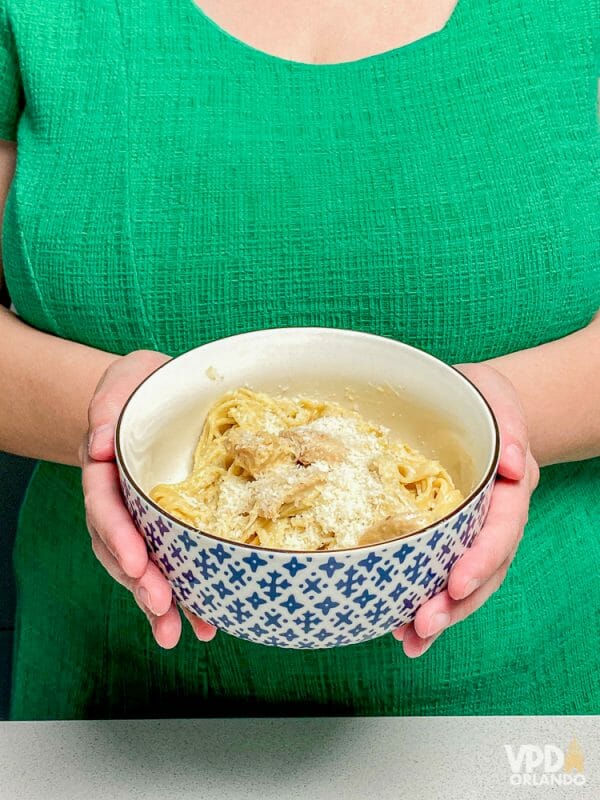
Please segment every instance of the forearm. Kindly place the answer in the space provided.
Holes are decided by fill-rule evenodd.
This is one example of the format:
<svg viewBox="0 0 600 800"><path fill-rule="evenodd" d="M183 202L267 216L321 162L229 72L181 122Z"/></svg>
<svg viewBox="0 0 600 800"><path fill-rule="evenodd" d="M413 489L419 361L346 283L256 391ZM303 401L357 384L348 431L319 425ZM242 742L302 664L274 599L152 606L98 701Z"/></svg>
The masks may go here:
<svg viewBox="0 0 600 800"><path fill-rule="evenodd" d="M532 454L541 466L561 462L580 460L600 455L600 316L596 316L587 327L561 339L536 347L492 359L486 362L503 374L514 384L523 405L528 423Z"/></svg>
<svg viewBox="0 0 600 800"><path fill-rule="evenodd" d="M117 356L41 332L29 326L5 308L0 308L0 373L2 377L2 391L0 395L0 450L70 465L78 465L78 449L87 428L87 408L97 383L108 366Z"/></svg>

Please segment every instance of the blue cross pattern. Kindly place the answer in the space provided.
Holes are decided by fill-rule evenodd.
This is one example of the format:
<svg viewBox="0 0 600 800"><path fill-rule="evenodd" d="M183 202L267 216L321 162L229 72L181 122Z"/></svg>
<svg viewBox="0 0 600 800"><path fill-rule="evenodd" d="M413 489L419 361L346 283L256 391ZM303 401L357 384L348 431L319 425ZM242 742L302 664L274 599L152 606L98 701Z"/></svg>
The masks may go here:
<svg viewBox="0 0 600 800"><path fill-rule="evenodd" d="M188 583L191 589L194 585L199 585L200 581L196 578L192 570L187 570L182 573L183 578L185 578Z"/></svg>
<svg viewBox="0 0 600 800"><path fill-rule="evenodd" d="M246 581L244 577L246 573L246 568L241 567L237 570L233 564L229 564L228 569L230 573L229 579L229 583L236 584L243 587L246 586Z"/></svg>
<svg viewBox="0 0 600 800"><path fill-rule="evenodd" d="M264 616L264 620L265 624L274 627L281 628L282 626L281 620L282 614L279 612L272 613L268 611L265 611Z"/></svg>
<svg viewBox="0 0 600 800"><path fill-rule="evenodd" d="M170 554L173 559L176 559L179 565L183 564L186 558L182 554L182 548L177 546L174 542L170 544L169 549Z"/></svg>
<svg viewBox="0 0 600 800"><path fill-rule="evenodd" d="M287 569L291 576L293 577L301 570L306 568L306 564L301 563L294 555L289 562L282 564L283 568Z"/></svg>
<svg viewBox="0 0 600 800"><path fill-rule="evenodd" d="M322 590L320 584L323 579L321 577L313 578L307 578L304 584L303 593L306 594L314 593L315 594L321 594Z"/></svg>
<svg viewBox="0 0 600 800"><path fill-rule="evenodd" d="M256 552L252 552L251 556L242 558L242 560L249 565L254 574L260 566L265 566L268 562L264 559L259 556Z"/></svg>
<svg viewBox="0 0 600 800"><path fill-rule="evenodd" d="M351 566L346 572L344 577L341 578L336 584L336 588L340 589L344 595L344 596L349 597L354 593L356 587L360 586L366 579L365 575L359 572L355 566Z"/></svg>
<svg viewBox="0 0 600 800"><path fill-rule="evenodd" d="M255 634L255 636L259 637L263 635L267 632L259 623L257 623L248 629Z"/></svg>
<svg viewBox="0 0 600 800"><path fill-rule="evenodd" d="M449 572L460 556L457 554L452 554L445 565L445 569L448 573Z"/></svg>
<svg viewBox="0 0 600 800"><path fill-rule="evenodd" d="M459 532L462 527L469 517L465 512L461 512L458 516L455 522L452 527L453 530Z"/></svg>
<svg viewBox="0 0 600 800"><path fill-rule="evenodd" d="M268 572L270 580L264 578L259 581L258 585L265 589L265 594L272 600L278 598L283 592L282 590L289 588L290 584L288 580L284 578L279 572L275 571Z"/></svg>
<svg viewBox="0 0 600 800"><path fill-rule="evenodd" d="M428 567L426 574L420 582L419 585L427 587L431 581L436 578L436 573L432 569Z"/></svg>
<svg viewBox="0 0 600 800"><path fill-rule="evenodd" d="M385 583L392 583L392 573L394 569L394 565L390 564L385 570L383 567L377 567L376 570L378 574L378 577L374 585L378 588Z"/></svg>
<svg viewBox="0 0 600 800"><path fill-rule="evenodd" d="M256 590L254 593L247 598L247 602L256 610L259 606L268 602L257 594Z"/></svg>
<svg viewBox="0 0 600 800"><path fill-rule="evenodd" d="M468 518L467 524L464 527L460 535L460 541L466 546L471 538L473 534L475 522L475 518L476 517L472 516Z"/></svg>
<svg viewBox="0 0 600 800"><path fill-rule="evenodd" d="M191 592L189 586L185 585L183 577L180 576L172 580L172 585L174 584L173 588L177 587L178 591L178 598L181 600L185 600L190 596Z"/></svg>
<svg viewBox="0 0 600 800"><path fill-rule="evenodd" d="M402 565L409 554L413 552L415 548L405 543L401 547L400 549L393 554L396 559L397 557Z"/></svg>
<svg viewBox="0 0 600 800"><path fill-rule="evenodd" d="M444 535L444 530L439 530L434 532L430 538L427 543L431 550L435 550L437 544Z"/></svg>
<svg viewBox="0 0 600 800"><path fill-rule="evenodd" d="M160 515L156 518L156 522L158 529L163 535L169 532L172 527L172 523L167 523Z"/></svg>
<svg viewBox="0 0 600 800"><path fill-rule="evenodd" d="M324 616L328 616L329 612L334 608L340 605L339 602L333 601L328 595L320 602L315 604L315 607L320 609Z"/></svg>
<svg viewBox="0 0 600 800"><path fill-rule="evenodd" d="M189 532L185 529L184 532L178 535L177 537L185 548L185 551L188 552L193 548L198 547L198 543L191 538Z"/></svg>
<svg viewBox="0 0 600 800"><path fill-rule="evenodd" d="M223 564L224 561L232 557L230 553L226 551L222 544L220 542L216 547L210 548L210 552L218 559L219 564Z"/></svg>
<svg viewBox="0 0 600 800"><path fill-rule="evenodd" d="M212 583L212 588L217 592L222 600L229 595L233 595L233 591L226 587L222 580L218 582L213 584Z"/></svg>
<svg viewBox="0 0 600 800"><path fill-rule="evenodd" d="M391 610L384 599L378 599L374 605L366 612L365 616L374 624L378 623L381 617L386 614Z"/></svg>
<svg viewBox="0 0 600 800"><path fill-rule="evenodd" d="M342 569L344 567L344 563L336 560L335 557L331 556L326 563L320 565L319 568L320 569L327 573L327 577L331 579L334 574L338 569Z"/></svg>
<svg viewBox="0 0 600 800"><path fill-rule="evenodd" d="M450 545L452 538L450 534L439 549L435 556L438 562L442 563L445 559L451 552Z"/></svg>
<svg viewBox="0 0 600 800"><path fill-rule="evenodd" d="M372 551L367 557L358 562L360 567L361 565L370 572L377 563L382 560L382 556L378 556Z"/></svg>
<svg viewBox="0 0 600 800"><path fill-rule="evenodd" d="M164 568L167 573L173 572L175 568L171 563L166 553L164 553L159 559Z"/></svg>
<svg viewBox="0 0 600 800"><path fill-rule="evenodd" d="M155 526L151 521L144 526L144 530L146 537L147 542L154 552L158 552L159 548L163 544L163 540L156 531Z"/></svg>
<svg viewBox="0 0 600 800"><path fill-rule="evenodd" d="M247 611L243 608L244 602L237 598L227 606L227 610L234 616L237 623L241 624L247 619L251 616L251 612Z"/></svg>
<svg viewBox="0 0 600 800"><path fill-rule="evenodd" d="M454 521L428 533L421 543L397 542L386 548L353 554L335 552L316 554L312 559L301 553L274 554L260 549L242 550L234 543L211 542L149 510L132 494L130 502L132 514L139 519L149 556L169 578L176 598L197 614L242 639L300 649L353 644L390 630L411 619L424 600L435 595L448 581L448 573L475 536L479 518L487 507L482 497L474 507L457 514Z"/></svg>
<svg viewBox="0 0 600 800"><path fill-rule="evenodd" d="M201 549L194 560L193 563L200 571L204 580L209 580L213 575L217 573L218 569L217 565L212 560L209 554L205 549Z"/></svg>
<svg viewBox="0 0 600 800"><path fill-rule="evenodd" d="M204 606L212 609L217 610L214 599L214 595L208 593L200 590L200 595L202 599Z"/></svg>
<svg viewBox="0 0 600 800"><path fill-rule="evenodd" d="M293 594L290 594L286 601L279 603L279 605L286 608L291 615L296 611L304 606L304 604L299 602L295 600Z"/></svg>
<svg viewBox="0 0 600 800"><path fill-rule="evenodd" d="M294 622L299 625L302 624L305 633L309 633L318 623L321 619L317 615L307 610L304 614L294 619Z"/></svg>
<svg viewBox="0 0 600 800"><path fill-rule="evenodd" d="M424 567L430 562L430 557L424 553L420 553L415 558L412 565L407 567L403 570L403 574L406 576L410 583L415 583L418 579L423 571Z"/></svg>
<svg viewBox="0 0 600 800"><path fill-rule="evenodd" d="M395 602L397 602L402 594L407 590L407 586L402 583L398 583L391 593L389 593L390 598Z"/></svg>
<svg viewBox="0 0 600 800"><path fill-rule="evenodd" d="M334 624L336 628L337 628L343 625L348 625L352 624L352 610L348 610L345 612L336 611L335 614L337 618Z"/></svg>
<svg viewBox="0 0 600 800"><path fill-rule="evenodd" d="M357 597L353 598L353 602L357 603L363 610L367 604L376 597L376 594L367 592L367 589L364 589L361 595Z"/></svg>
<svg viewBox="0 0 600 800"><path fill-rule="evenodd" d="M413 610L415 601L419 595L416 592L408 596L403 599L403 608L407 610Z"/></svg>

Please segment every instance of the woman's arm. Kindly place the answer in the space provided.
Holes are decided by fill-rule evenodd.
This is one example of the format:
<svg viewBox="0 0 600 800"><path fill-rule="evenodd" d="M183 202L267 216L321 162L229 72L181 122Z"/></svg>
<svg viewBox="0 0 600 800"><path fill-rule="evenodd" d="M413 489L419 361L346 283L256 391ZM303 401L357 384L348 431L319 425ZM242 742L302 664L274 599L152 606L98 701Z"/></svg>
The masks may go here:
<svg viewBox="0 0 600 800"><path fill-rule="evenodd" d="M534 457L540 466L563 462L580 460L600 455L600 313L587 326L565 337L542 345L489 360L485 362L507 377L515 387L523 406L528 426L530 446Z"/></svg>
<svg viewBox="0 0 600 800"><path fill-rule="evenodd" d="M87 409L95 388L103 373L116 356L40 332L27 325L7 309L0 306L0 370L2 390L0 394L0 450L72 465L79 465L78 448L88 427ZM16 159L16 144L2 140L0 144L0 222L3 218L6 199L14 174ZM4 289L2 262L0 257L0 302L8 299Z"/></svg>
<svg viewBox="0 0 600 800"><path fill-rule="evenodd" d="M88 406L101 376L117 356L41 332L29 326L6 308L0 308L0 373L2 377L2 390L0 394L0 450L40 459L79 466L78 449L88 428Z"/></svg>

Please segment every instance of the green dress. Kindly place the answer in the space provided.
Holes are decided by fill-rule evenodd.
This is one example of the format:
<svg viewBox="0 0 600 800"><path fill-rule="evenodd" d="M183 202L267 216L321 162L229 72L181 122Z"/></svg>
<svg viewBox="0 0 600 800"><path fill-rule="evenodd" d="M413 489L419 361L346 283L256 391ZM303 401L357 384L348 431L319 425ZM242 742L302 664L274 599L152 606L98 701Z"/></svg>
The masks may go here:
<svg viewBox="0 0 600 800"><path fill-rule="evenodd" d="M117 353L149 347L174 355L215 338L263 327L316 325L360 329L412 343L449 362L477 361L559 338L586 325L600 304L600 258L594 169L597 164L596 83L592 35L596 2L580 0L558 4L536 0L460 0L446 28L410 45L353 62L330 65L301 64L259 52L217 27L189 0L1 0L0 137L18 140L18 164L4 219L4 265L16 311L33 327ZM79 469L39 462L22 508L13 561L19 588L12 710L13 719L160 716L422 714L551 714L600 712L598 460L544 468L525 536L504 585L480 611L448 631L422 659L409 660L392 636L345 648L308 652L258 646L221 633L208 645L197 642L186 624L180 646L164 652L153 643L147 622L131 598L95 561L85 527Z"/></svg>

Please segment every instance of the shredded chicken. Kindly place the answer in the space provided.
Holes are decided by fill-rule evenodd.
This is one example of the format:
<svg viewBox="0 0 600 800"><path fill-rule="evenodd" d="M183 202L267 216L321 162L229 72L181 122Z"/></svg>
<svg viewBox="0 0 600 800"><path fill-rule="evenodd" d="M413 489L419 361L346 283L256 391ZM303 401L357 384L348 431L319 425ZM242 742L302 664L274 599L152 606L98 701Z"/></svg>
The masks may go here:
<svg viewBox="0 0 600 800"><path fill-rule="evenodd" d="M328 434L300 427L301 428L292 428L282 433L280 437L288 441L298 462L304 465L309 465L321 461L331 464L341 463L347 451L343 443Z"/></svg>

